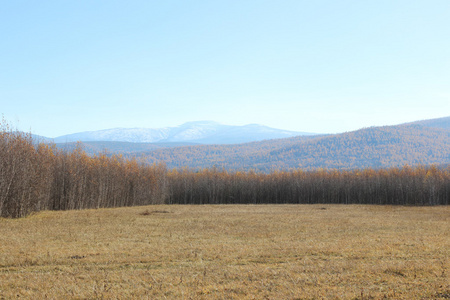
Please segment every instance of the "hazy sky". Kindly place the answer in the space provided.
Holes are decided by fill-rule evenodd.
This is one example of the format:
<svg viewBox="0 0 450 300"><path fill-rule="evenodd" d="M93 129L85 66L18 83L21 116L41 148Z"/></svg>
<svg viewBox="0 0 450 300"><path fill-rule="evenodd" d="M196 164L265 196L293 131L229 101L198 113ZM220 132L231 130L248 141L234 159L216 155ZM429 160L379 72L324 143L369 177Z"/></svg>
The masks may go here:
<svg viewBox="0 0 450 300"><path fill-rule="evenodd" d="M20 129L51 137L75 132L120 127L157 127L176 126L188 121L211 120L231 125L257 123L277 128L322 133L342 132L375 125L387 125L422 119L450 116L450 0L369 0L365 1L313 0L271 1L255 0L101 1L15 1L2 1L0 8L0 111L9 122Z"/></svg>

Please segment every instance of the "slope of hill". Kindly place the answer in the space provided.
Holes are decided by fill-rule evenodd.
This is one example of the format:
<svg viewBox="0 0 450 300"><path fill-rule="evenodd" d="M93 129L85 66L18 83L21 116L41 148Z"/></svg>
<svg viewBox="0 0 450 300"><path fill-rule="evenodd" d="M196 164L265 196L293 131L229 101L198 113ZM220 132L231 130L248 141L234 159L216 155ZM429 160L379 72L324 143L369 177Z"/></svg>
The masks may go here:
<svg viewBox="0 0 450 300"><path fill-rule="evenodd" d="M92 155L98 154L102 152L113 154L122 154L127 156L134 155L139 155L140 153L158 149L180 147L196 145L198 144L185 142L185 143L178 142L156 143L143 143L121 142L97 141L93 141L91 142L80 142L58 143L55 144L57 148L62 149L67 151L71 151L80 146L87 154Z"/></svg>
<svg viewBox="0 0 450 300"><path fill-rule="evenodd" d="M272 166L271 162L275 159L269 153L287 147L302 143L308 140L313 140L317 138L316 136L299 136L294 138L268 140L256 142L230 145L218 145L220 144L179 147L168 149L159 149L140 154L150 163L165 162L169 168L209 168L214 166L221 167L232 170L247 170L252 169L269 171ZM283 164L280 160L276 169Z"/></svg>
<svg viewBox="0 0 450 300"><path fill-rule="evenodd" d="M31 137L34 143L38 144L39 143L53 143L53 139L52 138L48 138L44 136L34 134L30 134Z"/></svg>
<svg viewBox="0 0 450 300"><path fill-rule="evenodd" d="M268 139L281 133L280 131L258 125L236 126L221 125L213 122L191 122L178 127L166 129L165 142L151 143L118 142L102 141L88 141L81 143L87 153L95 154L105 150L110 153L118 153L128 156L145 156L149 163L165 162L169 168L207 168L215 166L233 170L246 170L253 169L267 172L273 170L286 170L298 168L309 170L321 168L347 169L364 168L381 168L406 165L433 164L446 165L450 164L450 117L390 126L365 128L355 131L332 135L308 135L277 139ZM120 134L114 135L114 129L109 132L98 132L90 136L95 139L115 137L120 138L141 139L138 133L146 131L136 129L135 133L117 130ZM71 150L75 148L75 143L58 143L57 147ZM266 140L235 144L225 144L232 142L245 141L250 136L257 140L266 137ZM168 140L185 140L180 142L172 142ZM42 141L46 138L38 137ZM161 130L160 136L165 132ZM286 135L293 133L287 131Z"/></svg>
<svg viewBox="0 0 450 300"><path fill-rule="evenodd" d="M367 128L351 132L333 135L306 137L299 137L235 145L207 145L155 150L145 154L149 162L166 162L169 168L176 167L202 168L215 166L233 170L241 170L255 169L267 172L276 169L286 170L296 168L301 168L307 170L322 168L349 169L362 168L382 168L395 166L425 164L450 164L450 130L425 127L421 125L411 124L403 125Z"/></svg>
<svg viewBox="0 0 450 300"><path fill-rule="evenodd" d="M278 138L283 138L301 135L308 135L308 133L289 131L271 128L265 126L257 125L236 126L224 125L210 121L201 121L199 122L191 122L175 127L171 127L155 129L137 128L121 128L84 132L66 135L55 138L55 142L60 143L83 141L81 142L102 141L145 143L178 142L184 142L204 144L230 144L241 143Z"/></svg>
<svg viewBox="0 0 450 300"><path fill-rule="evenodd" d="M311 168L331 168L346 169L371 167L376 168L381 168L406 165L431 164L445 164L450 162L450 131L432 128L426 128L416 125L373 127L323 138L271 152L274 157L283 158L284 163L292 167Z"/></svg>
<svg viewBox="0 0 450 300"><path fill-rule="evenodd" d="M442 118L439 118L426 120L418 121L410 123L404 124L407 125L420 125L426 127L434 128L438 128L443 129L450 130L450 117L446 117Z"/></svg>

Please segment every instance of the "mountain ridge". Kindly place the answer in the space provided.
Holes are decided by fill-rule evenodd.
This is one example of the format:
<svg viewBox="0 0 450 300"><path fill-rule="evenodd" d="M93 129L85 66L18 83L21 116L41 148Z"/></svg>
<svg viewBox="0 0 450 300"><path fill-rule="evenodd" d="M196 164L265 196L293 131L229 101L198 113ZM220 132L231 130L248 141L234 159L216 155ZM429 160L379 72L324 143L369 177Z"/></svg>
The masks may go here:
<svg viewBox="0 0 450 300"><path fill-rule="evenodd" d="M336 134L295 136L286 138L269 139L244 143L227 144L213 143L209 144L188 142L142 143L112 142L82 142L88 153L93 154L106 150L111 154L120 153L127 157L141 157L149 163L165 163L169 169L186 167L195 169L217 167L224 168L228 170L247 170L252 169L264 172L298 169L306 170L325 169L338 169L385 168L407 165L450 165L450 117L424 120L396 125L363 128L358 130ZM57 144L57 147L68 149L74 148L76 143ZM216 130L214 138L221 139L220 134ZM255 126L261 129L262 126L249 124L247 128ZM189 128L198 123L194 122L186 126ZM178 128L180 133L185 134L182 128Z"/></svg>
<svg viewBox="0 0 450 300"><path fill-rule="evenodd" d="M93 131L89 131L70 134L57 137L52 140L57 143L63 143L80 141L85 142L101 141L122 142L147 143L176 142L186 142L202 144L232 144L249 142L270 139L296 136L299 135L314 135L309 133L284 130L272 128L266 126L255 124L250 124L241 126L225 125L211 121L197 121L195 122L188 122L176 127L152 128L116 128Z"/></svg>
<svg viewBox="0 0 450 300"><path fill-rule="evenodd" d="M202 145L167 149L158 149L143 154L150 163L165 162L169 168L178 168L182 167L195 168L209 168L213 166L222 167L229 170L244 170L253 169L265 172L269 172L273 170L285 170L298 169L311 170L323 168L328 169L344 169L383 168L396 167L406 165L443 165L450 164L450 130L425 126L418 124L373 127L337 134L307 137L296 137L284 139L225 146L219 145L206 146Z"/></svg>
<svg viewBox="0 0 450 300"><path fill-rule="evenodd" d="M447 129L445 130L450 130L450 116L448 117L436 118L411 122L402 124L399 125L418 125L426 127L436 128Z"/></svg>

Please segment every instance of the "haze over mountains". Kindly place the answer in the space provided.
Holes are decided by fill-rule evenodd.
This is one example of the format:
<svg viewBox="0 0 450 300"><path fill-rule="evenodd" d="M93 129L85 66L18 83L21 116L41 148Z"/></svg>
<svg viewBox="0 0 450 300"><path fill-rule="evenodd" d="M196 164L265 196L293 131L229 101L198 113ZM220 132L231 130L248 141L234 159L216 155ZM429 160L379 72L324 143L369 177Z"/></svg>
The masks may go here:
<svg viewBox="0 0 450 300"><path fill-rule="evenodd" d="M128 157L135 156L142 157L149 163L166 163L169 168L209 168L214 166L231 170L247 170L251 169L267 172L274 170L287 170L299 168L306 170L322 168L336 169L383 168L407 165L427 165L432 164L443 165L450 164L450 117L419 121L392 126L372 127L338 134L320 135L308 135L286 131L280 131L258 125L236 126L221 125L213 122L194 122L164 131L155 138L155 131L148 135L161 143L142 143L103 141L84 141L83 145L86 151L93 154L106 150L112 153L120 153ZM138 130L124 131L111 130L91 133L83 133L84 138L97 139L100 135L104 139L111 138L137 140L142 132ZM255 133L254 139L265 137L266 139L252 142L238 143L230 143L250 138ZM75 143L56 144L69 150L75 147ZM267 138L281 133L291 137L274 139ZM123 135L113 134L121 131ZM73 134L71 138L78 139Z"/></svg>
<svg viewBox="0 0 450 300"><path fill-rule="evenodd" d="M277 129L255 124L251 124L243 126L239 126L223 125L219 123L211 121L200 121L198 122L189 122L176 127L170 127L154 129L142 128L119 128L77 133L61 136L54 139L56 143L74 142L79 141L85 142L100 141L126 142L139 143L181 143L212 144L233 144L264 140L268 139L283 138L301 135L312 135L311 133L297 132Z"/></svg>

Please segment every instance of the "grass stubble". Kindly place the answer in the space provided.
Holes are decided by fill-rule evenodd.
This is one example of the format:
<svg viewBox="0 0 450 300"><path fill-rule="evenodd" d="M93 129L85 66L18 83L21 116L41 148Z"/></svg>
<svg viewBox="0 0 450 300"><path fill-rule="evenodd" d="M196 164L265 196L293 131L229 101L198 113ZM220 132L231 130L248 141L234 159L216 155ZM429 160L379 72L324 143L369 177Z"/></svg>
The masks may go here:
<svg viewBox="0 0 450 300"><path fill-rule="evenodd" d="M28 299L309 299L450 299L450 207L423 207L336 205L264 205L170 206L156 206L75 211L41 212L23 219L0 219L0 299L22 298Z"/></svg>

